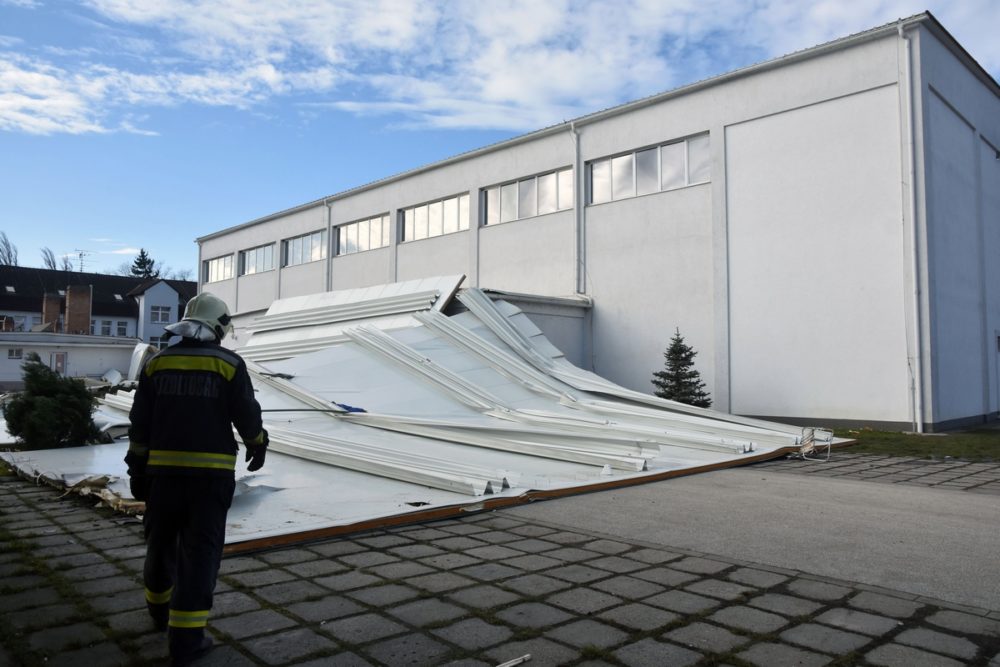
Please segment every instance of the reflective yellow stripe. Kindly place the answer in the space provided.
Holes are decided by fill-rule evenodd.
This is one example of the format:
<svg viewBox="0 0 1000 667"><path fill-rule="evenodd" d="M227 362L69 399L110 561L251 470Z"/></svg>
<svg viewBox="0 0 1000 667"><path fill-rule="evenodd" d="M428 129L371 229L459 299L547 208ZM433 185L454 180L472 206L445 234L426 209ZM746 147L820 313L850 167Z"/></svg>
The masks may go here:
<svg viewBox="0 0 1000 667"><path fill-rule="evenodd" d="M209 610L193 611L182 611L170 609L168 626L182 628L197 628L206 626L209 614Z"/></svg>
<svg viewBox="0 0 1000 667"><path fill-rule="evenodd" d="M155 593L146 587L145 592L146 601L153 604L165 604L170 601L173 588L173 586L164 592L160 593Z"/></svg>
<svg viewBox="0 0 1000 667"><path fill-rule="evenodd" d="M148 445L144 443L138 443L130 441L128 451L135 454L140 455L146 455L148 452Z"/></svg>
<svg viewBox="0 0 1000 667"><path fill-rule="evenodd" d="M214 372L223 376L227 380L232 380L236 372L236 367L224 360L216 357L198 356L160 355L150 360L145 367L145 372L148 377L157 371L168 370L197 371L205 371Z"/></svg>
<svg viewBox="0 0 1000 667"><path fill-rule="evenodd" d="M262 444L264 439L264 432L263 430L248 444L258 445Z"/></svg>
<svg viewBox="0 0 1000 667"><path fill-rule="evenodd" d="M162 466L235 470L237 456L218 453L191 452L164 450L150 450L148 464L150 466Z"/></svg>

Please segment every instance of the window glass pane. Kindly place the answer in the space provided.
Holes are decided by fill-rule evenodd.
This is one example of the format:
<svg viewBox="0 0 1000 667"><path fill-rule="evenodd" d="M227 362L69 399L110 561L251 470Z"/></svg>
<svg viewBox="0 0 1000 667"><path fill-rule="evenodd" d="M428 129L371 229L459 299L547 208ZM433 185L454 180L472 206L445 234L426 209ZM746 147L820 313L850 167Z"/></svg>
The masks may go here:
<svg viewBox="0 0 1000 667"><path fill-rule="evenodd" d="M357 243L359 251L366 251L371 249L370 236L370 221L366 220L360 222L355 225L357 228Z"/></svg>
<svg viewBox="0 0 1000 667"><path fill-rule="evenodd" d="M415 239L423 239L428 237L428 207L426 205L415 208Z"/></svg>
<svg viewBox="0 0 1000 667"><path fill-rule="evenodd" d="M381 247L385 247L389 245L391 241L390 237L391 233L390 224L390 218L388 214L381 217Z"/></svg>
<svg viewBox="0 0 1000 667"><path fill-rule="evenodd" d="M443 206L441 201L428 204L428 237L439 236L443 233L442 228L442 214Z"/></svg>
<svg viewBox="0 0 1000 667"><path fill-rule="evenodd" d="M404 226L403 241L409 241L415 238L415 209L406 209L404 212Z"/></svg>
<svg viewBox="0 0 1000 667"><path fill-rule="evenodd" d="M485 206L486 208L484 221L486 225L492 225L500 222L500 191L499 187L493 187L485 190Z"/></svg>
<svg viewBox="0 0 1000 667"><path fill-rule="evenodd" d="M336 255L346 254L347 240L347 235L346 226L341 225L337 229L337 242Z"/></svg>
<svg viewBox="0 0 1000 667"><path fill-rule="evenodd" d="M658 153L658 149L654 148L636 153L636 186L638 195L653 193L659 191L659 179L657 161Z"/></svg>
<svg viewBox="0 0 1000 667"><path fill-rule="evenodd" d="M660 147L661 153L661 181L663 190L672 189L686 185L685 174L685 145L683 141L679 143L671 144Z"/></svg>
<svg viewBox="0 0 1000 667"><path fill-rule="evenodd" d="M354 253L358 252L360 248L358 224L351 224L347 226L348 230L347 235L347 242L349 250L348 253Z"/></svg>
<svg viewBox="0 0 1000 667"><path fill-rule="evenodd" d="M459 230L468 230L469 228L470 215L469 211L470 197L468 194L464 194L459 197L458 209L459 223Z"/></svg>
<svg viewBox="0 0 1000 667"><path fill-rule="evenodd" d="M539 176L537 179L537 193L538 203L537 214L540 215L553 212L557 209L557 177L555 173Z"/></svg>
<svg viewBox="0 0 1000 667"><path fill-rule="evenodd" d="M518 209L518 219L528 218L537 215L536 183L534 177L520 181L518 185L519 198Z"/></svg>
<svg viewBox="0 0 1000 667"><path fill-rule="evenodd" d="M292 239L291 244L292 250L290 264L296 265L301 264L303 260L302 255L302 237Z"/></svg>
<svg viewBox="0 0 1000 667"><path fill-rule="evenodd" d="M572 169L566 169L558 172L558 207L560 211L574 207L574 178Z"/></svg>
<svg viewBox="0 0 1000 667"><path fill-rule="evenodd" d="M634 196L633 167L633 155L628 155L612 158L611 162L613 189L613 198L615 200Z"/></svg>
<svg viewBox="0 0 1000 667"><path fill-rule="evenodd" d="M688 149L689 183L700 183L710 181L710 174L711 162L709 136L706 134L688 140Z"/></svg>
<svg viewBox="0 0 1000 667"><path fill-rule="evenodd" d="M273 256L274 252L274 245L272 244L265 247L265 270L272 270L274 267L274 260Z"/></svg>
<svg viewBox="0 0 1000 667"><path fill-rule="evenodd" d="M597 203L606 202L611 200L611 166L609 160L602 160L592 163L591 168L591 199L592 203Z"/></svg>
<svg viewBox="0 0 1000 667"><path fill-rule="evenodd" d="M326 257L325 246L325 230L311 235L311 260L313 261L322 259Z"/></svg>
<svg viewBox="0 0 1000 667"><path fill-rule="evenodd" d="M458 205L459 201L457 197L447 199L443 203L443 221L442 228L444 234L455 232L459 230L458 209Z"/></svg>
<svg viewBox="0 0 1000 667"><path fill-rule="evenodd" d="M500 222L507 222L517 219L517 203L518 199L517 188L517 183L501 186L501 193Z"/></svg>

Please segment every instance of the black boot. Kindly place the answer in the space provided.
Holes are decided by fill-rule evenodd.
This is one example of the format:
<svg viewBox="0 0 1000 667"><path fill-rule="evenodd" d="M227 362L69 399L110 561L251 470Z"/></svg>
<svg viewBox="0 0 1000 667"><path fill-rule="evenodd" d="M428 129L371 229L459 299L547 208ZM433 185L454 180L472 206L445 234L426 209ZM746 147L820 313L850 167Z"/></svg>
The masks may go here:
<svg viewBox="0 0 1000 667"><path fill-rule="evenodd" d="M172 667L182 667L190 664L204 655L213 648L214 642L211 637L204 635L204 628L192 629L184 629L171 627L168 634L170 655Z"/></svg>
<svg viewBox="0 0 1000 667"><path fill-rule="evenodd" d="M147 609L153 621L155 629L161 632L167 630L169 611L169 603L159 604L154 604L147 601Z"/></svg>

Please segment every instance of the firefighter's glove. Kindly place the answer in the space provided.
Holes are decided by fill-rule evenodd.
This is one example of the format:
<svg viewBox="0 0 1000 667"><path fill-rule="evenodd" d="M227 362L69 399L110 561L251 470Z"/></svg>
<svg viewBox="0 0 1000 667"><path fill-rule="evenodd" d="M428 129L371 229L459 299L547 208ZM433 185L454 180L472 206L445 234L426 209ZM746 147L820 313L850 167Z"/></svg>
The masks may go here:
<svg viewBox="0 0 1000 667"><path fill-rule="evenodd" d="M264 464L269 440L268 434L266 430L262 430L261 434L251 443L245 443L246 447L245 461L249 463L247 468L249 472L254 472L262 468Z"/></svg>
<svg viewBox="0 0 1000 667"><path fill-rule="evenodd" d="M129 480L129 486L132 497L139 501L146 501L148 495L149 483L149 478L145 475L130 475Z"/></svg>

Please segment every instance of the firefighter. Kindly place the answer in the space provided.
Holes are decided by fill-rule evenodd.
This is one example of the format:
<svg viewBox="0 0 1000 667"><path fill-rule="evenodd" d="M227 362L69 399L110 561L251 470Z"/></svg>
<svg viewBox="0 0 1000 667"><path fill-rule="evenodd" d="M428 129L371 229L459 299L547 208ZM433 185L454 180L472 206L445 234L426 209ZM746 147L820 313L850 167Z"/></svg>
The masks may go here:
<svg viewBox="0 0 1000 667"><path fill-rule="evenodd" d="M188 302L182 320L165 328L182 339L150 359L141 373L130 414L129 451L125 458L133 497L145 501L144 528L147 549L144 570L146 605L157 629L167 631L172 664L184 666L211 649L213 642L205 633L224 542L226 517L234 494L237 445L233 425L245 444L249 472L259 470L264 463L268 442L245 362L235 353L222 347L219 342L232 330L229 312L223 300L204 292Z"/></svg>

